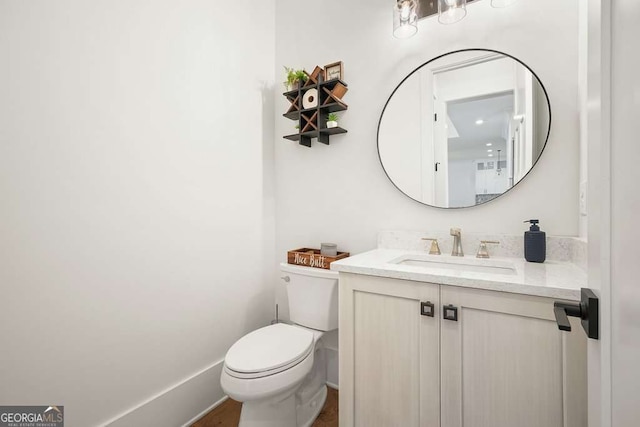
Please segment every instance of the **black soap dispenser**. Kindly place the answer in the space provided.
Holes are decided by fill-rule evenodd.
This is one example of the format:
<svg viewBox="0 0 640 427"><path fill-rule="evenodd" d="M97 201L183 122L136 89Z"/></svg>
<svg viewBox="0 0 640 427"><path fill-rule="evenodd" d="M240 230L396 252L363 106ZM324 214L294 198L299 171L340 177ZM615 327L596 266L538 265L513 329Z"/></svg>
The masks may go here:
<svg viewBox="0 0 640 427"><path fill-rule="evenodd" d="M524 233L524 249L525 259L529 262L543 263L546 258L546 232L540 231L540 227L538 226L539 220L535 219L525 221L531 223L530 230Z"/></svg>

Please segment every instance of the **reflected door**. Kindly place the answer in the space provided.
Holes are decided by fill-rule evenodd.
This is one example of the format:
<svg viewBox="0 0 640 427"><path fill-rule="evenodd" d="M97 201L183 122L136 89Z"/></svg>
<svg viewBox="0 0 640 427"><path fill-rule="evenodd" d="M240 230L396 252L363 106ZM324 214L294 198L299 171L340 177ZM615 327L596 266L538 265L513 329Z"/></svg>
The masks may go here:
<svg viewBox="0 0 640 427"><path fill-rule="evenodd" d="M434 167L435 172L434 191L434 202L436 206L448 206L449 202L448 175L449 171L448 148L448 142L447 109L447 104L436 96L434 103L434 109L435 113L433 146L434 158L436 163Z"/></svg>

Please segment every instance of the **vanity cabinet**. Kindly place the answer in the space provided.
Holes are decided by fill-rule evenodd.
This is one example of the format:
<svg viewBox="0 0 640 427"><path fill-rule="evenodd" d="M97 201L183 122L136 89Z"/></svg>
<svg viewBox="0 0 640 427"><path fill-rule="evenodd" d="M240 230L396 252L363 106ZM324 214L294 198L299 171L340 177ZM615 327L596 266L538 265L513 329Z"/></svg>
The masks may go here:
<svg viewBox="0 0 640 427"><path fill-rule="evenodd" d="M439 363L439 287L436 285L340 273L340 324L339 328L340 344L340 426L370 426L435 427L440 425ZM431 302L435 309L434 317L420 315L421 302Z"/></svg>
<svg viewBox="0 0 640 427"><path fill-rule="evenodd" d="M340 273L340 426L465 427L586 427L586 337L577 319L572 319L572 333L560 332L553 317L553 299L500 292L344 273ZM421 305L424 301L434 304L434 317L422 315ZM444 320L443 306L447 306L449 319L456 311L458 320Z"/></svg>

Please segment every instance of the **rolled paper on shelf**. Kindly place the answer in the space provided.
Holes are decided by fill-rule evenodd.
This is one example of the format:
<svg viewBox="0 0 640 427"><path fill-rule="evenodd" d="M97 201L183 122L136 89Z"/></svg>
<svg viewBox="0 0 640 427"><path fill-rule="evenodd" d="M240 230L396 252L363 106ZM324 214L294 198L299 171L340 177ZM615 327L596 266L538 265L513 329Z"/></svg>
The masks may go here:
<svg viewBox="0 0 640 427"><path fill-rule="evenodd" d="M306 91L303 97L303 108L306 109L313 108L317 106L318 104L318 93L317 89L313 88Z"/></svg>

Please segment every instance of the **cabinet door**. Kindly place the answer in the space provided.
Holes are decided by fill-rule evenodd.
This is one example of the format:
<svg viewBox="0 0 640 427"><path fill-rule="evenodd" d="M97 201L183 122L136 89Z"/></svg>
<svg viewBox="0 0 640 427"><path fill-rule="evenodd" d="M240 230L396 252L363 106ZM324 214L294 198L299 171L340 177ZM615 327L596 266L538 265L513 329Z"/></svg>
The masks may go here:
<svg viewBox="0 0 640 427"><path fill-rule="evenodd" d="M442 427L586 427L586 338L578 319L572 319L572 333L558 331L553 312L553 300L506 293L441 286L441 300L444 305L452 304L458 311L458 321L441 320L441 375Z"/></svg>
<svg viewBox="0 0 640 427"><path fill-rule="evenodd" d="M440 427L439 408L439 291L437 285L375 277L340 273L340 416L340 426L387 427ZM421 302L432 302L435 307L434 317L421 316Z"/></svg>

